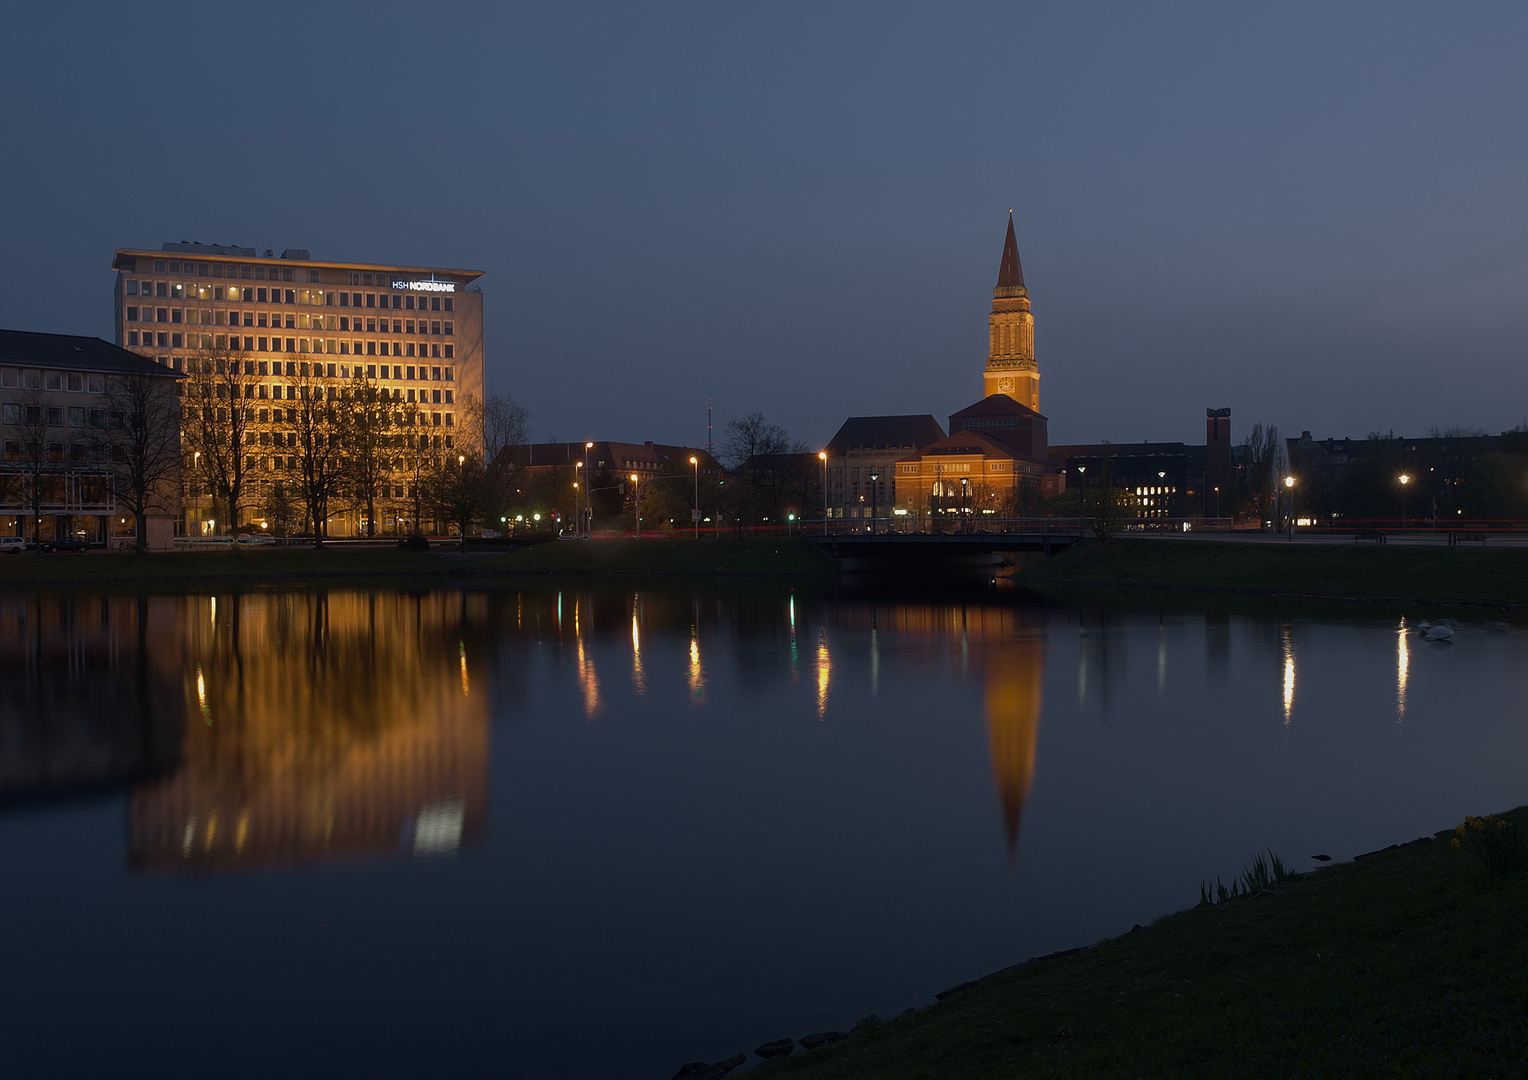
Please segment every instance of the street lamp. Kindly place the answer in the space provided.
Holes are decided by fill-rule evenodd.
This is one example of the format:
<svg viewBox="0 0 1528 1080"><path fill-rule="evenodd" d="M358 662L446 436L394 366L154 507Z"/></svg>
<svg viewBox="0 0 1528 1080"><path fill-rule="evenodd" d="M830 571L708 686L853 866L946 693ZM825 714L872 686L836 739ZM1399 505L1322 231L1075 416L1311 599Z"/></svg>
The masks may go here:
<svg viewBox="0 0 1528 1080"><path fill-rule="evenodd" d="M584 515L586 520L582 523L586 526L584 530L587 535L592 535L592 506L590 500L591 488L585 490L583 498ZM593 447L594 443L586 440L583 465L586 475L588 470L587 464L589 452Z"/></svg>
<svg viewBox="0 0 1528 1080"><path fill-rule="evenodd" d="M585 464L583 461L575 462L575 480L574 484L575 492L575 537L582 532L583 507L586 497L579 481Z"/></svg>
<svg viewBox="0 0 1528 1080"><path fill-rule="evenodd" d="M1215 508L1216 526L1218 529L1220 514L1220 488L1218 485L1214 487L1215 499Z"/></svg>
<svg viewBox="0 0 1528 1080"><path fill-rule="evenodd" d="M1157 496L1159 500L1164 493L1161 489L1165 487L1165 470L1159 470L1157 474L1159 478L1159 491ZM1164 504L1160 501L1155 504L1158 511L1157 516L1165 516Z"/></svg>
<svg viewBox="0 0 1528 1080"><path fill-rule="evenodd" d="M698 540L698 528L700 521L700 515L698 503L698 456L691 456L689 460L694 468L694 507L692 511L692 519L694 527L694 538Z"/></svg>
<svg viewBox="0 0 1528 1080"><path fill-rule="evenodd" d="M872 490L872 513L870 531L873 535L876 531L876 522L878 515L878 488L879 472L872 472L869 477L871 482Z"/></svg>
<svg viewBox="0 0 1528 1080"><path fill-rule="evenodd" d="M1406 498L1405 500L1406 487L1411 479L1409 475L1405 474L1401 474L1398 478L1402 486L1401 493L1401 502L1402 516L1401 527L1404 531L1406 527Z"/></svg>
<svg viewBox="0 0 1528 1080"><path fill-rule="evenodd" d="M1086 465L1078 465L1076 468L1080 478L1079 489L1079 533L1080 535L1084 527L1085 509L1085 479Z"/></svg>
<svg viewBox="0 0 1528 1080"><path fill-rule="evenodd" d="M630 474L630 480L633 485L634 516L635 534L636 538L640 538L640 524L641 520L640 505L640 484L638 474Z"/></svg>
<svg viewBox="0 0 1528 1080"><path fill-rule="evenodd" d="M826 536L828 532L828 479L827 464L828 456L825 450L817 454L822 463L823 475L823 504L824 510L823 535Z"/></svg>
<svg viewBox="0 0 1528 1080"><path fill-rule="evenodd" d="M1285 477L1283 482L1287 492L1286 507L1286 512L1288 519L1288 539L1292 541L1295 525L1292 492L1296 479L1291 475Z"/></svg>

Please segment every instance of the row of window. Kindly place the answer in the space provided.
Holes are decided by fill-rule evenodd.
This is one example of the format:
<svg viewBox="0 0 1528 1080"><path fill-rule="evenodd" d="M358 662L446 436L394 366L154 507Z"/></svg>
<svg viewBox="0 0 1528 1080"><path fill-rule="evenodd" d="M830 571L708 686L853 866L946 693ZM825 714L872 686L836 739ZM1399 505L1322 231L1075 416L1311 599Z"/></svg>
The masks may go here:
<svg viewBox="0 0 1528 1080"><path fill-rule="evenodd" d="M283 455L264 456L246 455L246 470L252 473L262 471L272 471L276 472L298 470L301 466L300 457ZM447 450L454 448L452 435L447 434L443 436L420 436L424 449ZM395 498L404 498L405 487L400 485L393 488ZM388 488L385 484L379 494L384 498L387 497ZM411 487L408 493L413 494Z"/></svg>
<svg viewBox="0 0 1528 1080"><path fill-rule="evenodd" d="M96 373L64 372L6 367L0 369L0 387L39 390L100 393L105 392L105 375Z"/></svg>
<svg viewBox="0 0 1528 1080"><path fill-rule="evenodd" d="M390 391L392 400L411 403L454 404L454 390L448 389L411 388L387 388L383 393ZM243 399L297 400L300 388L288 385L283 392L283 384L244 384ZM329 394L330 399L337 399L340 388L330 386ZM222 392L224 388L219 386L219 398L227 397Z"/></svg>
<svg viewBox="0 0 1528 1080"><path fill-rule="evenodd" d="M282 328L283 314L249 310L232 310L201 308L169 308L128 305L124 321L129 322L241 326L252 327ZM284 316L286 329L318 329L378 333L389 333L389 319L336 316L322 316L287 312ZM417 320L417 334L423 336L454 336L454 321L429 321ZM416 321L412 319L392 319L391 333L416 335Z"/></svg>
<svg viewBox="0 0 1528 1080"><path fill-rule="evenodd" d="M439 427L454 428L454 413L433 411L405 414L402 420L403 426ZM246 409L247 420L263 424L297 423L297 409ZM272 445L283 446L283 432L247 431L245 437L246 445ZM190 426L195 420L195 406L185 409L185 423ZM285 445L296 445L291 434L287 432ZM226 410L218 409L217 414L220 421L226 419ZM203 407L204 412L211 413L210 407ZM210 415L207 422L213 422Z"/></svg>
<svg viewBox="0 0 1528 1080"><path fill-rule="evenodd" d="M80 463L89 461L96 462L103 460L101 446L76 442L67 445L61 442L50 442L46 444L46 459L51 462L65 462ZM5 440L4 445L4 458L9 461L23 460L23 443L18 440ZM41 460L41 455L33 453L25 456L30 460ZM41 444L32 443L27 445L35 447Z"/></svg>
<svg viewBox="0 0 1528 1080"><path fill-rule="evenodd" d="M223 277L244 279L293 281L296 268L259 265L196 262L189 260L162 260L154 260L154 272L183 274L218 278ZM319 282L319 270L310 268L304 268L307 272L307 281Z"/></svg>
<svg viewBox="0 0 1528 1080"><path fill-rule="evenodd" d="M246 351L409 357L454 359L454 344L427 344L410 342L351 341L328 339L247 337L242 337L242 349ZM186 334L175 332L152 332L131 330L126 333L128 347L137 347L214 350L240 348L239 338L220 334ZM184 370L177 363L176 370Z"/></svg>
<svg viewBox="0 0 1528 1080"><path fill-rule="evenodd" d="M449 296L418 296L411 294L388 294L337 292L318 289L290 289L210 285L191 283L127 279L124 289L124 295L185 300L202 300L307 306L328 306L447 312L454 312L454 298Z"/></svg>
<svg viewBox="0 0 1528 1080"><path fill-rule="evenodd" d="M0 422L9 425L19 425L24 421L30 425L65 426L81 428L88 426L103 429L106 425L106 410L97 408L51 406L31 404L3 403L0 407Z"/></svg>
<svg viewBox="0 0 1528 1080"><path fill-rule="evenodd" d="M377 380L454 382L454 366L395 366L370 364L365 366L366 379ZM244 360L243 373L247 376L283 376L282 362ZM349 379L361 375L362 366L328 363L327 378ZM287 361L284 372L287 377L309 376L310 364ZM324 365L314 364L310 372L315 377L326 377Z"/></svg>

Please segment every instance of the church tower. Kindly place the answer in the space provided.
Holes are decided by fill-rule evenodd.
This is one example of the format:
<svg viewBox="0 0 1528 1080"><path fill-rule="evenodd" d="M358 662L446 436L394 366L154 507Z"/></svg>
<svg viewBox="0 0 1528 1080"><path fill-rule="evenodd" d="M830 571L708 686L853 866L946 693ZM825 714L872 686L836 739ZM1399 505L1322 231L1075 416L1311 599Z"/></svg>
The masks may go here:
<svg viewBox="0 0 1528 1080"><path fill-rule="evenodd" d="M1038 412L1039 408L1039 374L1034 355L1032 314L1018 253L1011 209L989 324L989 354L984 375L984 396L1003 394Z"/></svg>

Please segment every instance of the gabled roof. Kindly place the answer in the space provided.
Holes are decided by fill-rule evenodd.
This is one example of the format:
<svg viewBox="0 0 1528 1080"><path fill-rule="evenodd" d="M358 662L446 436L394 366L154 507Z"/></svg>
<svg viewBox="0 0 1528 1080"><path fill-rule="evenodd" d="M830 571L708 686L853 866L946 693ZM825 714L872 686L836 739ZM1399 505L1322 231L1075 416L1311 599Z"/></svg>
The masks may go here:
<svg viewBox="0 0 1528 1080"><path fill-rule="evenodd" d="M830 453L841 454L853 449L915 448L933 443L944 437L944 431L931 414L913 415L850 417L844 422L827 447Z"/></svg>
<svg viewBox="0 0 1528 1080"><path fill-rule="evenodd" d="M147 374L175 378L184 377L172 369L96 337L54 334L0 329L0 363L39 368L126 374Z"/></svg>
<svg viewBox="0 0 1528 1080"><path fill-rule="evenodd" d="M993 394L963 409L951 414L952 426L955 419L994 416L1030 416L1041 417L1039 413L1005 394Z"/></svg>
<svg viewBox="0 0 1528 1080"><path fill-rule="evenodd" d="M1011 208L997 285L998 287L1013 286L1024 288L1023 274L1018 252Z"/></svg>
<svg viewBox="0 0 1528 1080"><path fill-rule="evenodd" d="M990 458L1019 459L1020 455L1011 447L983 432L962 429L900 460L907 461L916 460L921 457L974 455L979 454Z"/></svg>

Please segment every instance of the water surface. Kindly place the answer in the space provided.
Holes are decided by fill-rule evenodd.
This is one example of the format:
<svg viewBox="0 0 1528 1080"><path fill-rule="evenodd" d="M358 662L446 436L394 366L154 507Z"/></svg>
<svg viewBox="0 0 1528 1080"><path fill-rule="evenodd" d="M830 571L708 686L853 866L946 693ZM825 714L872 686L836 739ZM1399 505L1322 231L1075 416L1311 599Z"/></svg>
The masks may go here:
<svg viewBox="0 0 1528 1080"><path fill-rule="evenodd" d="M1466 625L1450 646L1419 642L1403 618L1074 606L1001 593L941 600L799 595L770 584L752 590L571 588L0 597L0 923L7 973L0 1000L7 1069L16 1075L668 1077L679 1064L923 1004L939 989L1038 953L1089 942L1196 902L1202 877L1233 874L1264 846L1303 868L1315 852L1341 858L1528 800L1528 735L1520 704L1528 636Z"/></svg>

